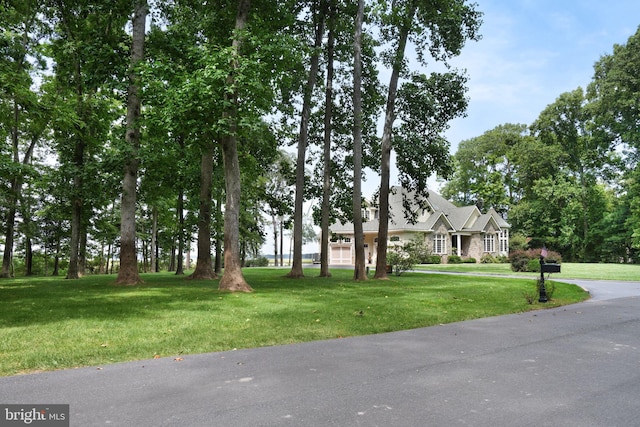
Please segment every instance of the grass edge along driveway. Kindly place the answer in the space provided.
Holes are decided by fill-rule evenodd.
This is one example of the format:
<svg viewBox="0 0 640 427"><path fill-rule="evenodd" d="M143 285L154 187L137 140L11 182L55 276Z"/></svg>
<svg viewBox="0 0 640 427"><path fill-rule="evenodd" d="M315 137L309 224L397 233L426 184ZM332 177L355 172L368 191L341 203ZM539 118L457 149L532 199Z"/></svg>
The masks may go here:
<svg viewBox="0 0 640 427"><path fill-rule="evenodd" d="M57 278L21 278L0 280L0 376L106 364L170 356L178 358L191 354L286 344L397 331L570 304L588 299L588 294L577 286L557 283L552 302L528 304L523 294L535 291L535 281L530 278L456 276L440 274L408 273L382 281L353 282L351 270L334 270L332 278L318 278L318 270L305 270L306 277L299 280L283 278L287 271L282 269L257 268L244 270L245 276L254 289L253 293L234 294L217 291L217 281L196 281L169 273L143 274L145 284L134 287L114 286L115 276L89 276L73 281Z"/></svg>

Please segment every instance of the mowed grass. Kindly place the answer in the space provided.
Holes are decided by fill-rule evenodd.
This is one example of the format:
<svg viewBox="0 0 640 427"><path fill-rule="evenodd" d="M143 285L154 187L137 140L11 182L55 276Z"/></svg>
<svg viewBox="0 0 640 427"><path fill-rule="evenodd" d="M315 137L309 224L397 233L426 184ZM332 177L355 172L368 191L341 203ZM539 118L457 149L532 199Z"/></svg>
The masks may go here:
<svg viewBox="0 0 640 427"><path fill-rule="evenodd" d="M587 263L561 263L561 273L552 274L551 278L561 279L564 278L596 280L640 281L640 265L636 264L609 264ZM537 277L540 273L516 273L511 271L510 264L432 264L416 266L416 269L426 271L451 272L480 274L489 274L508 275L524 277Z"/></svg>
<svg viewBox="0 0 640 427"><path fill-rule="evenodd" d="M415 328L574 303L589 297L580 287L558 283L552 302L545 304L527 304L522 292L534 290L535 283L532 279L457 276L438 274L408 273L382 281L353 282L351 270L333 270L333 278L319 278L317 269L307 269L305 279L295 280L284 278L285 269L244 269L245 276L254 289L253 293L234 294L217 291L217 281L196 281L168 273L142 275L146 284L134 287L114 286L115 276L88 276L76 281L53 278L21 278L0 280L0 376L85 366L98 366L117 362L218 351L285 344L379 333Z"/></svg>

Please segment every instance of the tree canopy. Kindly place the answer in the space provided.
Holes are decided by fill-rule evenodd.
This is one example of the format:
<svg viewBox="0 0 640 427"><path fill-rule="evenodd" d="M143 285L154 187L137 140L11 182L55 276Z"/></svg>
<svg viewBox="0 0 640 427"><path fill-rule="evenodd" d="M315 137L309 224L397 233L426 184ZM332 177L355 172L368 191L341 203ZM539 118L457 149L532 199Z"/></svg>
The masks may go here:
<svg viewBox="0 0 640 427"><path fill-rule="evenodd" d="M165 269L181 274L189 267L193 278L221 278L220 287L231 291L252 289L241 276L244 259L260 257L268 226L273 230L273 251L282 257L282 234L291 229L295 249L291 277L302 276L301 250L309 225L303 204L320 200L313 215L317 226L343 220L361 222L361 180L367 170L380 173L380 220L378 262L384 264L391 151L395 151L401 185L420 194L433 173L449 179L442 193L459 203L477 203L481 209L496 208L531 245L546 245L571 260L637 262L640 245L639 117L640 31L596 62L590 86L561 94L531 124L504 124L462 143L453 157L444 134L451 120L465 115L467 75L449 64L467 42L479 40L482 15L476 4L461 0L342 1L315 0L136 1L4 1L0 8L0 211L3 258L1 278L17 274L63 274L70 280L89 273L122 273L125 282L138 283L138 272ZM419 68L410 69L409 49L413 47ZM390 72L389 82L381 83L378 75L385 66ZM356 279L362 279L363 259L360 253ZM437 70L427 67L436 62L445 65ZM147 25L140 18L148 10ZM385 268L376 268L384 279Z"/></svg>

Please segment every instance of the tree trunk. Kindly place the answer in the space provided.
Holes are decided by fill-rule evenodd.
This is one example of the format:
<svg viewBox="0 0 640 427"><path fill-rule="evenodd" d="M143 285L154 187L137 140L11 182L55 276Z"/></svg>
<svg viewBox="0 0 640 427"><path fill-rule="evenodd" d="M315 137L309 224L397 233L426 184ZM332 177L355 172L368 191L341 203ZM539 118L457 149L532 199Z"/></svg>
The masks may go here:
<svg viewBox="0 0 640 427"><path fill-rule="evenodd" d="M73 163L76 168L73 179L73 195L71 201L72 205L71 228L69 265L67 271L66 279L79 279L79 257L81 230L82 212L83 203L81 195L83 184L82 170L84 167L84 154L85 144L81 139L75 142L74 157Z"/></svg>
<svg viewBox="0 0 640 427"><path fill-rule="evenodd" d="M211 225L212 191L213 161L215 150L215 145L211 142L204 150L201 160L200 187L200 197L198 227L197 258L195 271L188 277L192 279L213 279L217 277L214 272L211 251Z"/></svg>
<svg viewBox="0 0 640 427"><path fill-rule="evenodd" d="M283 217L280 217L280 266L284 266L283 259L283 250L284 232L284 221Z"/></svg>
<svg viewBox="0 0 640 427"><path fill-rule="evenodd" d="M25 276L33 276L33 258L32 241L30 237L26 237L25 240Z"/></svg>
<svg viewBox="0 0 640 427"><path fill-rule="evenodd" d="M129 80L125 139L131 151L127 156L122 188L121 219L121 236L120 267L116 283L123 285L135 285L143 282L138 273L136 246L135 242L136 234L136 199L138 164L138 155L140 140L140 133L138 121L140 109L139 89L135 72L135 66L144 59L144 49L146 16L148 12L147 0L136 0L133 20L131 66Z"/></svg>
<svg viewBox="0 0 640 427"><path fill-rule="evenodd" d="M0 271L0 278L8 278L13 276L13 267L12 269L15 225L15 219L20 198L23 180L23 175L19 173L11 179L11 187L7 199L9 209L6 217L6 221L4 248L2 267ZM20 162L20 147L19 142L21 109L17 98L17 94L14 91L12 101L13 101L12 112L12 123L10 131L10 135L12 147L13 161L16 164ZM39 135L32 138L22 160L23 165L29 164L36 144L39 139ZM26 51L18 60L16 66L17 69L24 71L25 62L27 64ZM28 30L26 26L23 35L23 39L26 45L28 35Z"/></svg>
<svg viewBox="0 0 640 427"><path fill-rule="evenodd" d="M88 236L87 225L85 221L82 221L78 253L78 276L83 277L86 273L86 269L87 259L86 255L87 249L87 242Z"/></svg>
<svg viewBox="0 0 640 427"><path fill-rule="evenodd" d="M241 185L241 180L237 144L237 93L235 89L225 95L225 104L229 105L222 117L228 120L230 127L223 138L222 143L226 197L224 220L224 272L219 283L219 290L249 292L253 290L246 281L242 273L239 249L239 228ZM241 41L239 33L246 25L248 18L250 6L250 0L239 0L235 26L236 32L232 43L233 53L233 70L229 75L227 82L233 89L235 85L234 71L238 68L237 56Z"/></svg>
<svg viewBox="0 0 640 427"><path fill-rule="evenodd" d="M377 256L375 276L376 279L388 279L386 271L389 210L390 160L392 145L391 146L393 124L395 119L395 103L400 72L403 63L405 50L411 22L416 11L415 5L410 5L405 23L400 29L398 45L390 79L381 147L382 154L381 161L381 178L379 208L379 226L377 248Z"/></svg>
<svg viewBox="0 0 640 427"><path fill-rule="evenodd" d="M185 238L184 198L184 180L181 169L179 171L178 180L178 196L176 210L178 226L177 235L178 233L178 243L177 248L178 254L176 263L176 255L175 244L172 245L171 258L169 271L175 271L175 275L184 275L184 260ZM179 134L177 140L180 149L180 153L184 154L185 150L184 134Z"/></svg>
<svg viewBox="0 0 640 427"><path fill-rule="evenodd" d="M331 144L332 122L333 90L332 86L334 70L334 49L335 39L334 35L335 25L335 13L334 4L332 3L329 15L329 27L327 45L327 69L325 99L324 138L323 169L323 193L321 213L321 237L320 260L320 277L331 277L329 266L329 237L331 194Z"/></svg>
<svg viewBox="0 0 640 427"><path fill-rule="evenodd" d="M11 268L14 240L14 234L16 210L16 201L10 200L9 203L9 209L7 214L6 221L4 248L2 267L0 275L1 278L11 278ZM10 193L12 193L11 197L13 200L13 187Z"/></svg>
<svg viewBox="0 0 640 427"><path fill-rule="evenodd" d="M277 267L278 265L278 233L279 233L278 229L278 225L277 218L275 214L272 214L272 220L274 239L274 266Z"/></svg>
<svg viewBox="0 0 640 427"><path fill-rule="evenodd" d="M0 273L0 277L5 278L11 277L11 267L14 242L15 220L21 184L21 180L19 176L15 176L11 181L11 186L7 202L9 207L6 219L5 237L2 270ZM13 125L11 131L11 137L13 149L13 160L15 163L19 162L19 144L18 127L20 111L17 101L14 98L13 107Z"/></svg>
<svg viewBox="0 0 640 427"><path fill-rule="evenodd" d="M155 205L152 209L152 228L150 246L150 261L151 271L155 273L159 272L158 271L157 250L158 219L158 209Z"/></svg>
<svg viewBox="0 0 640 427"><path fill-rule="evenodd" d="M353 179L353 209L355 252L355 257L354 280L367 280L364 248L364 237L362 221L362 134L362 99L361 94L362 72L362 24L364 12L364 0L359 0L354 40L354 87L353 100L354 116L353 139L354 178Z"/></svg>
<svg viewBox="0 0 640 427"><path fill-rule="evenodd" d="M214 272L218 275L222 273L222 243L221 233L216 229L215 238L215 257ZM216 224L221 224L223 220L222 215L222 192L219 192L216 202ZM216 226L219 227L219 225Z"/></svg>
<svg viewBox="0 0 640 427"><path fill-rule="evenodd" d="M52 276L56 277L59 276L60 253L60 250L61 244L59 236L56 241L55 248L54 263L53 267Z"/></svg>
<svg viewBox="0 0 640 427"><path fill-rule="evenodd" d="M185 241L184 234L184 196L182 188L179 191L177 203L178 227L178 248L177 261L175 265L175 275L184 275L184 261L183 263Z"/></svg>
<svg viewBox="0 0 640 427"><path fill-rule="evenodd" d="M316 83L319 65L319 57L322 44L322 39L324 32L324 11L317 11L318 21L316 25L316 31L314 45L314 52L312 56L308 78L304 93L298 144L296 171L296 191L294 205L293 256L293 264L291 270L286 277L299 278L304 276L302 265L303 223L303 209L305 185L305 179L306 151L308 140L308 131L312 94Z"/></svg>

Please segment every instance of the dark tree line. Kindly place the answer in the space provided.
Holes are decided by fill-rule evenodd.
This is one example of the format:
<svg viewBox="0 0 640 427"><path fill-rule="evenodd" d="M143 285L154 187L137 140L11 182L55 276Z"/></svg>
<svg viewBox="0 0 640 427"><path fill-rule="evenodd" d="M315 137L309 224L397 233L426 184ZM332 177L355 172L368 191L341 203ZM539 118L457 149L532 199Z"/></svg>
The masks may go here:
<svg viewBox="0 0 640 427"><path fill-rule="evenodd" d="M107 273L117 271L119 284L139 284L139 272L166 269L184 274L183 258L193 242L198 246L192 278L220 278L221 289L246 291L251 289L242 276L243 258L256 256L264 241L264 214L270 215L274 233L282 238L285 224L293 229L294 261L289 277L302 276L303 201L325 195L320 213L324 231L332 220L357 219L360 213L359 183L366 168L382 172L382 198L388 188L389 151L424 158L424 163L400 163L404 183L423 190L424 177L436 172L446 175L450 170L447 141L440 136L450 119L465 113L465 75L455 69L446 74L420 74L408 68L404 50L410 40L422 64L432 60L445 62L458 53L467 40L477 40L481 14L474 5L461 0L426 2L418 0L345 2L340 0L225 0L221 2L120 0L105 3L88 0L10 0L0 5L0 52L0 217L4 226L2 277L13 276L16 264L25 274L65 272L70 279L91 271ZM378 70L387 65L393 72L387 88L378 81ZM283 160L282 148L294 147L299 153L292 165ZM381 139L376 129L386 98L385 129ZM321 173L312 173L312 164L323 165ZM384 263L385 241L378 250ZM364 265L364 254L358 254L358 264ZM362 280L361 267L353 277ZM329 274L324 256L323 275Z"/></svg>

